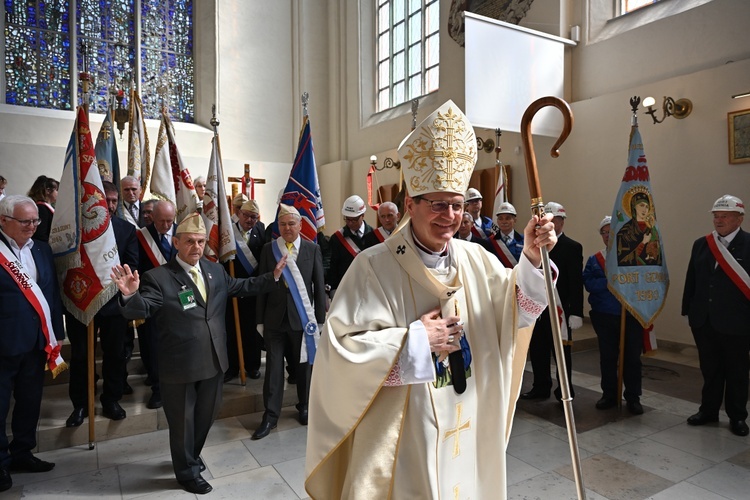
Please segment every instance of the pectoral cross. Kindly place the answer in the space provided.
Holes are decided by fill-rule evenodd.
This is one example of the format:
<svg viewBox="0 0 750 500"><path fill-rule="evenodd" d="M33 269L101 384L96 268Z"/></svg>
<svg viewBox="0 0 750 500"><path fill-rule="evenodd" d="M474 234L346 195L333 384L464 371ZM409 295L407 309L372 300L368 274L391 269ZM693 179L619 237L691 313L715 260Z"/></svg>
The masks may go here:
<svg viewBox="0 0 750 500"><path fill-rule="evenodd" d="M462 423L461 420L463 403L461 402L456 404L457 414L456 427L447 431L444 436L443 442L452 437L454 438L453 458L456 458L460 453L460 432L465 431L470 429L470 420L468 419Z"/></svg>
<svg viewBox="0 0 750 500"><path fill-rule="evenodd" d="M254 184L265 184L267 180L260 178L254 178L250 176L250 164L244 164L244 173L243 177L228 177L228 181L234 183L240 183L242 193L246 195L250 199L255 199L254 194ZM232 184L232 199L239 193L236 185Z"/></svg>

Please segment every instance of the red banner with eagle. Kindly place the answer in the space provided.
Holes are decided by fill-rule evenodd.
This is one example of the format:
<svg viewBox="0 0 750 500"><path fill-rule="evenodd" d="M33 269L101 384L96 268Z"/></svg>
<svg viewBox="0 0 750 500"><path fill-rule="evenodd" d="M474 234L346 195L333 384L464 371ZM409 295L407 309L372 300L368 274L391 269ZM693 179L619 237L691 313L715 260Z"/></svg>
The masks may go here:
<svg viewBox="0 0 750 500"><path fill-rule="evenodd" d="M110 277L111 267L120 263L118 251L99 172L87 114L83 108L79 106L74 128L66 153L50 235L49 243L53 251L61 288L63 303L68 311L83 324L88 324L99 310L118 292Z"/></svg>

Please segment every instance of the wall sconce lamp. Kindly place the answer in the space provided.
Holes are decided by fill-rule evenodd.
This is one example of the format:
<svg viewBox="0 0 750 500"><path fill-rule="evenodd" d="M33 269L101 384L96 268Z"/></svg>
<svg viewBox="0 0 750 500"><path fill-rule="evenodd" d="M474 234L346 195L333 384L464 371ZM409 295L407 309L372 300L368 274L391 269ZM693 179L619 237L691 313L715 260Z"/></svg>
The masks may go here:
<svg viewBox="0 0 750 500"><path fill-rule="evenodd" d="M737 99L746 97L750 97L750 92L746 92L738 94L732 96L732 99Z"/></svg>
<svg viewBox="0 0 750 500"><path fill-rule="evenodd" d="M657 119L656 114L657 110L653 107L656 101L653 97L646 97L643 102L643 105L648 108L644 113L651 115L652 118L655 124L663 122L667 117L672 116L678 119L682 119L686 117L691 113L693 106L691 101L686 98L675 100L671 97L666 97L665 95L662 108L663 114L662 119Z"/></svg>
<svg viewBox="0 0 750 500"><path fill-rule="evenodd" d="M370 163L373 168L378 171L381 171L385 169L393 168L400 169L401 165L400 160L394 160L388 156L381 167L378 167L377 162L377 158L374 154L370 158Z"/></svg>
<svg viewBox="0 0 750 500"><path fill-rule="evenodd" d="M493 139L489 139L485 140L477 136L477 144L478 150L482 150L486 152L486 153L490 153L495 151L495 143Z"/></svg>

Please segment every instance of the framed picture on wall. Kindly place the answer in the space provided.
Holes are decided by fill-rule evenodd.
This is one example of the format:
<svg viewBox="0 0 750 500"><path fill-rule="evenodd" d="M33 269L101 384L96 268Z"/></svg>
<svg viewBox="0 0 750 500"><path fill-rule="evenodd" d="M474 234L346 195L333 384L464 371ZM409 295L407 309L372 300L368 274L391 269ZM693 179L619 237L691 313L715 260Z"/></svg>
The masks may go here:
<svg viewBox="0 0 750 500"><path fill-rule="evenodd" d="M728 113L728 133L729 155L729 164L750 163L750 109L746 109Z"/></svg>

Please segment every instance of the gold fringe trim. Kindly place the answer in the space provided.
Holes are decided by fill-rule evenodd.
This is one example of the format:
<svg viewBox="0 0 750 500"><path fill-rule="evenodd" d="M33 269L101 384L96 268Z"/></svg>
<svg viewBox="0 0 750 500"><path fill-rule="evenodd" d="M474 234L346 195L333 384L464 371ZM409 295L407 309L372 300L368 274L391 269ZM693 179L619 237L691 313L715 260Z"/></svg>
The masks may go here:
<svg viewBox="0 0 750 500"><path fill-rule="evenodd" d="M64 371L68 369L69 369L69 364L68 366L67 362L62 362L62 363L56 366L52 371L52 375L53 379L57 377L59 375ZM46 366L46 370L49 370L49 366L47 364Z"/></svg>

